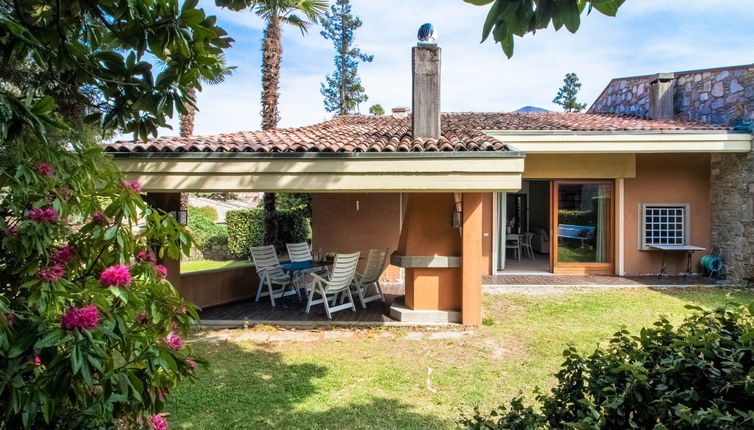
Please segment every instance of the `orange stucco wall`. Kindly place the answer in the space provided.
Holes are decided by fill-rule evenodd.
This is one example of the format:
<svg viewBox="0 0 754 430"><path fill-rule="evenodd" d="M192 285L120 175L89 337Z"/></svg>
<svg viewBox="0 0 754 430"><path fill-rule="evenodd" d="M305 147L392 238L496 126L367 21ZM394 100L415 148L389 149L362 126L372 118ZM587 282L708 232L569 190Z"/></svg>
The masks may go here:
<svg viewBox="0 0 754 430"><path fill-rule="evenodd" d="M483 260L482 256L483 218L483 193L463 193L463 233L462 242L463 252L462 275L462 321L464 325L477 325L482 323L482 296L481 279Z"/></svg>
<svg viewBox="0 0 754 430"><path fill-rule="evenodd" d="M419 193L415 194L404 194L407 201L398 249L400 254L408 256L461 256L462 248L460 231L452 227L452 210L455 199L453 193ZM461 268L414 268L406 270L406 304L409 308L423 310L461 310Z"/></svg>
<svg viewBox="0 0 754 430"><path fill-rule="evenodd" d="M389 254L397 249L400 234L402 214L401 195L397 193L318 193L312 195L312 249L319 249L323 252L351 252L360 251L364 257L371 248L389 248ZM401 279L401 269L390 264L381 278L385 281L395 281Z"/></svg>
<svg viewBox="0 0 754 430"><path fill-rule="evenodd" d="M710 154L638 154L636 161L636 178L625 178L624 193L624 266L626 275L657 274L661 265L661 254L657 252L639 250L639 227L640 207L641 203L669 203L690 204L690 223L688 244L709 249L711 244L710 167ZM669 253L667 261L670 273L685 271L686 262L684 253ZM704 252L696 252L692 261L692 268L698 271L698 262Z"/></svg>

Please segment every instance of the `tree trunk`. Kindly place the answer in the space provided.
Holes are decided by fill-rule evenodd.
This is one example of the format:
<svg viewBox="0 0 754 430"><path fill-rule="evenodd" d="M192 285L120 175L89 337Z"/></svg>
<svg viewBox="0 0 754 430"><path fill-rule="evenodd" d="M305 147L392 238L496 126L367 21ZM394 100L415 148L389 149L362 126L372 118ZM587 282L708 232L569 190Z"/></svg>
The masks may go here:
<svg viewBox="0 0 754 430"><path fill-rule="evenodd" d="M180 115L180 137L186 137L194 134L194 128L196 113L196 108L189 103L185 103L184 106L188 113ZM180 210L188 210L189 193L180 193ZM190 91L190 95L196 102L196 89L192 88Z"/></svg>
<svg viewBox="0 0 754 430"><path fill-rule="evenodd" d="M265 192L263 200L264 204L264 225L265 229L264 234L264 245L278 245L277 238L278 227L276 213L276 194Z"/></svg>
<svg viewBox="0 0 754 430"><path fill-rule="evenodd" d="M261 101L262 105L262 130L276 129L279 119L278 111L279 89L279 79L282 51L280 22L279 17L273 14L269 19L264 34L263 42L262 87ZM264 245L277 245L277 234L276 199L274 193L264 192Z"/></svg>
<svg viewBox="0 0 754 430"><path fill-rule="evenodd" d="M347 56L346 33L347 31L344 23L346 18L342 12L341 15L341 44L340 48L341 62L341 72L340 95L340 114L344 115L348 114L348 110L346 106L346 90L347 86L346 77L346 64Z"/></svg>
<svg viewBox="0 0 754 430"><path fill-rule="evenodd" d="M181 114L180 119L180 137L186 137L194 134L194 128L196 113L196 108L188 103L185 103L184 106L187 111L187 114ZM196 101L196 88L191 88L190 93L191 97Z"/></svg>
<svg viewBox="0 0 754 430"><path fill-rule="evenodd" d="M279 120L278 110L279 88L279 79L282 51L280 23L279 17L272 15L269 19L267 26L264 32L263 45L262 80L262 92L261 96L262 108L262 129L265 130L276 128Z"/></svg>

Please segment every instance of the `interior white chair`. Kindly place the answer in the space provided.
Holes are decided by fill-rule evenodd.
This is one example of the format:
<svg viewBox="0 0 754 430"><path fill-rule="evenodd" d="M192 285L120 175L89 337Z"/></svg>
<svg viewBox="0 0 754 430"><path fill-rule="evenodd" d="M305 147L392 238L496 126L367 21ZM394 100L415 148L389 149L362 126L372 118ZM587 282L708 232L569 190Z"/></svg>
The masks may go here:
<svg viewBox="0 0 754 430"><path fill-rule="evenodd" d="M269 296L273 307L276 306L275 299L290 295L297 294L296 290L292 289L286 291L286 287L290 284L291 279L290 275L281 268L276 251L273 245L258 247L251 247L250 251L259 279L259 285L256 297L257 303L263 297ZM267 291L263 291L266 285ZM272 286L280 286L276 289Z"/></svg>
<svg viewBox="0 0 754 430"><path fill-rule="evenodd" d="M527 232L523 234L524 238L522 245L523 254L527 256L532 260L535 260L532 243L534 235L535 234L531 232Z"/></svg>
<svg viewBox="0 0 754 430"><path fill-rule="evenodd" d="M386 261L388 253L388 249L370 249L364 269L362 273L356 273L353 283L360 301L362 308L366 309L366 303L377 300L385 301L379 282L379 279L387 265ZM374 295L367 296L370 285L374 287Z"/></svg>
<svg viewBox="0 0 754 430"><path fill-rule="evenodd" d="M521 248L520 244L521 242L520 235L515 235L518 236L514 239L509 239L508 237L513 237L509 234L507 236L505 244L506 252L509 248L513 250L513 255L518 259L519 263L521 259Z"/></svg>
<svg viewBox="0 0 754 430"><path fill-rule="evenodd" d="M306 313L309 313L312 305L323 304L328 319L332 319L332 313L349 308L355 313L356 310L350 288L356 272L356 268L359 260L360 252L346 254L337 254L328 280L315 273L310 274L314 280L313 284L309 291ZM340 293L344 293L348 298L350 302L335 306L334 303ZM314 299L315 295L321 296L321 299ZM328 302L332 300L333 304Z"/></svg>

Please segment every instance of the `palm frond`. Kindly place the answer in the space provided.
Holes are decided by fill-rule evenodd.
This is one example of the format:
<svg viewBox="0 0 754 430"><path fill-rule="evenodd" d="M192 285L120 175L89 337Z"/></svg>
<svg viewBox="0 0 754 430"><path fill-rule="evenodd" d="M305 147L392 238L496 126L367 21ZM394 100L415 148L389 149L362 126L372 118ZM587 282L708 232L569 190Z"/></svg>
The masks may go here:
<svg viewBox="0 0 754 430"><path fill-rule="evenodd" d="M294 14L290 14L279 19L284 23L300 29L302 35L306 34L311 24L310 22L306 21Z"/></svg>
<svg viewBox="0 0 754 430"><path fill-rule="evenodd" d="M315 23L319 21L322 15L328 10L329 4L328 0L297 0L296 3L295 9L300 11L305 14L308 20Z"/></svg>

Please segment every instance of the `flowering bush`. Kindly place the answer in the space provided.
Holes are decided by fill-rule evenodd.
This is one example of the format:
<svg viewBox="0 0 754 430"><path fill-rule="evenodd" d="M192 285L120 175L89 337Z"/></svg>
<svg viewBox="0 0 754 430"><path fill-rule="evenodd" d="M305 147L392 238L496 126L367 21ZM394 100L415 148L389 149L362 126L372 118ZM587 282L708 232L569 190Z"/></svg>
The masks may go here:
<svg viewBox="0 0 754 430"><path fill-rule="evenodd" d="M161 414L166 398L179 381L193 376L195 365L204 363L182 341L191 322L197 318L195 308L182 300L166 279L167 269L155 264L158 257L179 257L180 252L189 250L190 236L165 213L148 207L142 200L138 183L124 182L110 161L82 135L66 135L72 151L59 144L19 145L3 154L13 158L3 166L0 203L0 388L0 428L109 428L114 427L167 429L169 419ZM136 225L145 222L145 230Z"/></svg>

